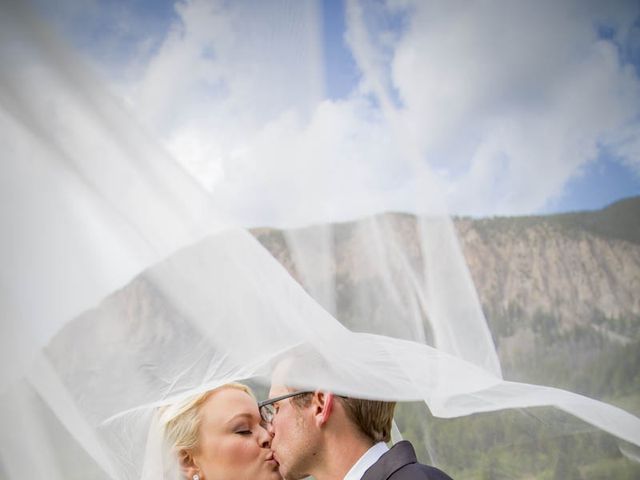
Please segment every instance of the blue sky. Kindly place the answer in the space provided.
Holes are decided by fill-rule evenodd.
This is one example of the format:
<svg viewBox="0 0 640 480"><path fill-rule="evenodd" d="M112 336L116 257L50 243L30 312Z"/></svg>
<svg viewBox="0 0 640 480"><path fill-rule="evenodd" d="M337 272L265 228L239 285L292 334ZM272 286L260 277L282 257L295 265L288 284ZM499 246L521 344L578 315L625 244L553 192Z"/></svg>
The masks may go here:
<svg viewBox="0 0 640 480"><path fill-rule="evenodd" d="M589 165L584 172L577 174L566 183L562 194L559 198L551 200L539 213L549 213L586 210L597 210L622 198L640 195L640 180L638 174L631 169L614 160L606 153L602 153L595 162Z"/></svg>
<svg viewBox="0 0 640 480"><path fill-rule="evenodd" d="M326 71L326 92L329 98L337 99L347 97L359 80L359 72L354 59L344 40L344 33L346 29L343 0L329 0L322 3L324 49L324 59Z"/></svg>
<svg viewBox="0 0 640 480"><path fill-rule="evenodd" d="M300 191L309 199L304 208L325 213L351 205L350 216L366 213L367 209L415 209L416 173L408 161L400 160L387 135L401 124L423 163L440 181L450 212L471 215L529 214L600 208L618 199L640 194L640 8L636 2L552 1L529 5L503 1L450 3L434 1L350 2L335 0L314 3L186 1L67 1L53 8L48 1L38 7L85 57L177 159L223 201L242 196L244 213L269 209L256 191L268 196L280 213ZM301 156L312 162L297 184L277 176L296 169ZM315 188L325 169L344 173L321 188ZM293 147L313 150L290 157L278 153ZM391 99L392 113L381 110L380 94ZM256 213L247 222L261 222ZM328 191L337 200L326 202Z"/></svg>

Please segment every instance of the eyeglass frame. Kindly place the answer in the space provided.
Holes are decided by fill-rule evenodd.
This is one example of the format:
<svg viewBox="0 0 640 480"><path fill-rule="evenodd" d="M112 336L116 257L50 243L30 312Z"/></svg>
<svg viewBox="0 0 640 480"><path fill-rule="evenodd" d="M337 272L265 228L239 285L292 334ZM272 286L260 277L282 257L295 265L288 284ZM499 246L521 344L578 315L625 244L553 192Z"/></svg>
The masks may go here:
<svg viewBox="0 0 640 480"><path fill-rule="evenodd" d="M264 408L286 399L306 394L314 393L313 391L303 390L301 391L297 391L262 401L258 403L258 407L261 419L267 424L271 424L275 415L275 412L272 414L270 419L267 419L265 414L263 414L263 411L269 411Z"/></svg>

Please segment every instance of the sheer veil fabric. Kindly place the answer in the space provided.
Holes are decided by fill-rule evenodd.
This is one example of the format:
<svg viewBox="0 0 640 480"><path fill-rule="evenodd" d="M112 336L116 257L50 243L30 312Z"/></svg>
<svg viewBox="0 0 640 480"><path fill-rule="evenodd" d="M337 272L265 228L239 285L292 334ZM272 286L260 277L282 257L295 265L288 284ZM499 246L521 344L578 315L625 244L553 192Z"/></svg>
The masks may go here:
<svg viewBox="0 0 640 480"><path fill-rule="evenodd" d="M422 158L417 129L391 92L383 47L368 37L368 23L378 21L377 4L347 2L348 34L363 81L362 91L346 104L323 100L317 3L187 2L176 6L185 25L202 13L211 23L178 32L160 48L169 50L192 35L208 35L211 46L229 41L227 53L216 49L214 68L202 63L206 79L223 88L208 97L185 78L170 78L158 92L136 92L154 128L143 126L53 27L20 2L3 1L0 21L0 134L3 146L0 213L3 228L0 277L2 313L0 397L0 478L69 478L150 479L179 477L163 442L159 407L230 381L247 380L265 387L274 368L283 358L298 358L286 381L301 387L326 388L347 395L403 401L424 401L432 415L445 418L499 410L552 406L581 420L580 428L600 430L640 447L640 419L616 407L569 391L503 380L495 347L435 178ZM228 174L228 184L211 189L195 180L183 163L178 162L164 138L174 116L191 114L168 109L152 118L154 103L175 88L177 95L194 88L212 114L197 138L217 145L216 154L245 166ZM399 177L411 179L401 197L412 199L417 218L411 252L399 241L400 227L392 217L374 214L400 206L398 191L377 197L353 184L354 195L360 195L358 211L342 213L339 186L346 171L366 184L391 156ZM290 263L281 265L244 227L257 225L254 208L265 209L264 224L289 228L284 235ZM350 125L331 125L332 109L349 109L356 120L363 110L375 110L375 121L356 133ZM333 244L340 232L327 222L353 220L353 255L338 257ZM340 262L352 262L350 274L365 279L344 299L338 279ZM353 138L368 131L378 152L358 150ZM247 182L256 201L233 197L232 184ZM569 425L557 427L560 435L575 433ZM284 191L298 202L282 201L278 193ZM285 52L284 58L270 58L269 50ZM283 163L269 163L279 155L289 158ZM321 135L309 133L315 124Z"/></svg>

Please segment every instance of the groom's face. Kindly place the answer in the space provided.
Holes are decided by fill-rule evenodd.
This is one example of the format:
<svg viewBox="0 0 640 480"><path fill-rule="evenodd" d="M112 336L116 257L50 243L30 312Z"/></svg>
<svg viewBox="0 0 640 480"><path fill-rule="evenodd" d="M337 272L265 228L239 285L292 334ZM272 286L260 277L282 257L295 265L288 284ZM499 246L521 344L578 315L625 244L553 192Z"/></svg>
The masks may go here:
<svg viewBox="0 0 640 480"><path fill-rule="evenodd" d="M288 398L274 404L276 412L270 427L272 436L271 448L274 452L274 458L278 461L280 473L286 480L297 480L311 475L311 471L317 450L317 437L311 417L312 406L302 407L292 403L292 399ZM292 392L287 387L280 385L272 385L268 398L280 396Z"/></svg>

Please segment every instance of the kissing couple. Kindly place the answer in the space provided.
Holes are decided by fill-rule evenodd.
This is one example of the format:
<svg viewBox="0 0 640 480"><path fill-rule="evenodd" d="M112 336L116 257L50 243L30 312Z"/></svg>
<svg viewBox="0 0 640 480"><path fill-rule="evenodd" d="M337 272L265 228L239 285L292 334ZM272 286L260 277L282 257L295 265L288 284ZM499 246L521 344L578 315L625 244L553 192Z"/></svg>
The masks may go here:
<svg viewBox="0 0 640 480"><path fill-rule="evenodd" d="M318 480L451 480L447 474L433 467L418 463L413 446L407 441L400 441L389 449L395 402L345 397L326 390L311 390L286 384L275 369L268 399L258 402L249 387L240 383L228 383L182 401L163 422L165 439L177 460L182 480L296 480L311 476ZM292 368L291 361L283 368Z"/></svg>

